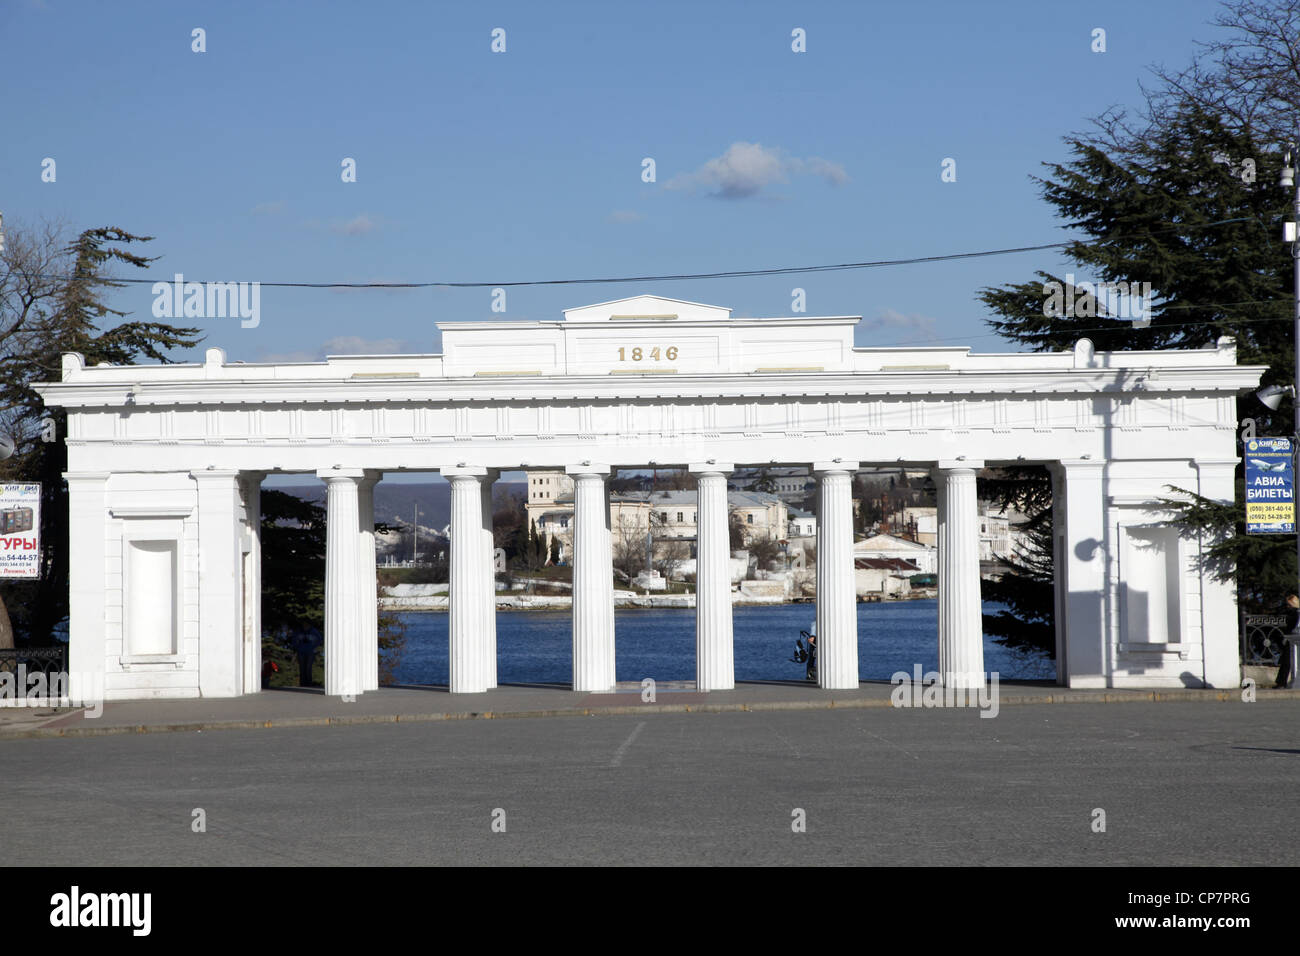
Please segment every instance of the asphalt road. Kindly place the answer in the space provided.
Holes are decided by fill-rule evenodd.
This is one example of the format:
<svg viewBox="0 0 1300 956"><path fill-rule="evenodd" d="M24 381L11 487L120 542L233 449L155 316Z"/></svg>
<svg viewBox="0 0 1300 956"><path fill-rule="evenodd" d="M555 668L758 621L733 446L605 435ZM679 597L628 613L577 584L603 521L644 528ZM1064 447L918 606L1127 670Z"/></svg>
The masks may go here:
<svg viewBox="0 0 1300 956"><path fill-rule="evenodd" d="M1007 706L992 720L973 710L856 710L495 720L7 741L0 745L0 862L25 865L234 864L1023 864L1142 865L1295 863L1292 832L1300 803L1300 703L1149 703ZM806 813L806 833L791 829L796 807ZM194 810L202 808L207 832L193 832ZM1105 832L1094 832L1095 809L1105 810ZM496 809L504 810L504 833L492 829Z"/></svg>

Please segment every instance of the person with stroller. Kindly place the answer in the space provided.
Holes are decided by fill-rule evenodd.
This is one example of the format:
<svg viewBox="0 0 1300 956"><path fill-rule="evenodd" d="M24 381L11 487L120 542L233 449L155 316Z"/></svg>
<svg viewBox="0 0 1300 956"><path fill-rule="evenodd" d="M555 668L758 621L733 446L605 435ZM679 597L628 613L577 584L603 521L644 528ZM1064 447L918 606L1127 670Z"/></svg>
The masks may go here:
<svg viewBox="0 0 1300 956"><path fill-rule="evenodd" d="M791 662L806 664L806 680L817 682L816 623L815 618L809 630L800 632L802 640L797 639L796 646ZM806 649L803 643L805 639L807 643Z"/></svg>

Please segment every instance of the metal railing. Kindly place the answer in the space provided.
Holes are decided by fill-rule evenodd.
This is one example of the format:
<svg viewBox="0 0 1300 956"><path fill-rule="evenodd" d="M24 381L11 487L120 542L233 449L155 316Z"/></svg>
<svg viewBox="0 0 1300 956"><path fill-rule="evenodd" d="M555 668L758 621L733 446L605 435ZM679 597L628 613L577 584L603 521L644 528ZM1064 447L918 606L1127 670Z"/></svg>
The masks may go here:
<svg viewBox="0 0 1300 956"><path fill-rule="evenodd" d="M1283 639L1288 633L1285 614L1243 615L1242 640L1242 662L1247 665L1276 666L1279 662Z"/></svg>
<svg viewBox="0 0 1300 956"><path fill-rule="evenodd" d="M67 671L67 645L57 645L49 647L0 649L0 670L17 674L22 665L26 674L44 673L48 678Z"/></svg>

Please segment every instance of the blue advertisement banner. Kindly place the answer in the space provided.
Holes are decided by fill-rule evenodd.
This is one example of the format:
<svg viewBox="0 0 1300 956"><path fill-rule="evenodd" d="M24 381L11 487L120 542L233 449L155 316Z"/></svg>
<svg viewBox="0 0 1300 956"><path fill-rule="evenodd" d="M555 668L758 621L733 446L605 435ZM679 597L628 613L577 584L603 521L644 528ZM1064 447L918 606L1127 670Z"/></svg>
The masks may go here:
<svg viewBox="0 0 1300 956"><path fill-rule="evenodd" d="M1256 438L1245 443L1245 470L1246 522L1248 534L1295 534L1295 508L1294 465L1291 440L1286 438Z"/></svg>

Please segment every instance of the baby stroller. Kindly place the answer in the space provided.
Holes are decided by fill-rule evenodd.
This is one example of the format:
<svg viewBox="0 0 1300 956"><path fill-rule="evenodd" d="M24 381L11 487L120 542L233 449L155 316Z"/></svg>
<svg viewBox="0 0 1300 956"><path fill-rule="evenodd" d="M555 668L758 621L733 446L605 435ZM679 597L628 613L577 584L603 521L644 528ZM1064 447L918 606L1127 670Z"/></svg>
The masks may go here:
<svg viewBox="0 0 1300 956"><path fill-rule="evenodd" d="M811 632L801 630L800 634L802 639L797 639L794 654L790 661L796 663L806 663L806 680L817 682L816 631L816 627L814 622ZM803 642L806 641L806 648Z"/></svg>

